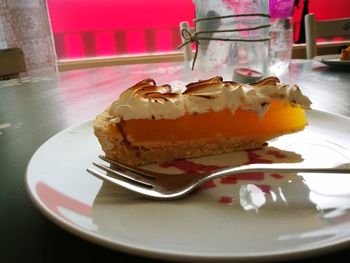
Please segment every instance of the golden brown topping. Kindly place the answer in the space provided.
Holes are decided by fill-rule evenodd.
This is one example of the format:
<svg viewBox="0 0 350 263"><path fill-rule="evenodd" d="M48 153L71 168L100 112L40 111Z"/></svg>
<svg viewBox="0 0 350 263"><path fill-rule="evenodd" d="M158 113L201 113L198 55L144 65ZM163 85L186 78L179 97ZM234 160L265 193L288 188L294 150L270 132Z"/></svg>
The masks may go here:
<svg viewBox="0 0 350 263"><path fill-rule="evenodd" d="M197 82L190 83L186 85L186 91L183 92L183 94L190 94L194 92L198 91L203 88L213 87L214 90L216 87L212 85L215 84L223 84L223 78L219 76L218 76L205 80L201 80Z"/></svg>
<svg viewBox="0 0 350 263"><path fill-rule="evenodd" d="M134 96L138 96L147 99L151 99L157 101L157 99L161 99L166 101L170 98L174 98L174 97L178 96L178 93L172 93L172 90L170 85L166 84L161 86L157 86L155 81L152 79L148 78L138 83L130 88L129 90L133 90L133 94Z"/></svg>
<svg viewBox="0 0 350 263"><path fill-rule="evenodd" d="M267 78L260 80L256 82L249 84L255 88L258 88L264 86L277 86L277 82L278 83L280 82L278 78L276 77L267 77Z"/></svg>
<svg viewBox="0 0 350 263"><path fill-rule="evenodd" d="M167 100L179 96L179 93L173 93L170 85L166 84L161 86L157 86L155 80L148 78L138 83L130 88L129 90L132 90L134 96L138 96L147 99L160 99ZM201 80L197 82L190 83L186 86L186 90L181 94L192 95L198 95L197 92L203 89L208 89L216 90L217 88L216 84L221 84L225 87L234 86L236 85L239 86L243 84L237 82L231 81L223 81L223 77L217 76L206 80ZM249 85L255 88L259 88L265 86L276 86L279 81L278 77L269 77L251 84Z"/></svg>
<svg viewBox="0 0 350 263"><path fill-rule="evenodd" d="M149 78L148 78L146 79L145 79L139 82L133 86L128 89L131 90L136 90L149 86L155 86L156 84L156 83L153 79Z"/></svg>
<svg viewBox="0 0 350 263"><path fill-rule="evenodd" d="M192 95L194 96L203 98L208 99L215 99L216 97L217 96L207 95Z"/></svg>

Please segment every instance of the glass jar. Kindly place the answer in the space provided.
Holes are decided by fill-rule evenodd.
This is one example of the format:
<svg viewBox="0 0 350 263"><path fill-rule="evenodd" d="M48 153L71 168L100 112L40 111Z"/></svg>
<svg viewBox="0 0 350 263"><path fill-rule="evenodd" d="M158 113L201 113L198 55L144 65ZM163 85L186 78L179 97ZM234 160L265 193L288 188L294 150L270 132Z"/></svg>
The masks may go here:
<svg viewBox="0 0 350 263"><path fill-rule="evenodd" d="M194 0L196 11L196 17L195 21L197 34L196 36L199 43L197 57L194 67L194 71L202 78L207 78L216 75L223 76L225 80L232 80L244 82L253 82L267 75L268 71L269 45L269 26L268 7L268 0Z"/></svg>
<svg viewBox="0 0 350 263"><path fill-rule="evenodd" d="M278 74L287 70L292 58L293 33L294 23L293 18L293 14L294 0L269 0L269 11L271 16L270 21L271 25L270 32L271 41L270 39L270 48L269 69L272 74Z"/></svg>

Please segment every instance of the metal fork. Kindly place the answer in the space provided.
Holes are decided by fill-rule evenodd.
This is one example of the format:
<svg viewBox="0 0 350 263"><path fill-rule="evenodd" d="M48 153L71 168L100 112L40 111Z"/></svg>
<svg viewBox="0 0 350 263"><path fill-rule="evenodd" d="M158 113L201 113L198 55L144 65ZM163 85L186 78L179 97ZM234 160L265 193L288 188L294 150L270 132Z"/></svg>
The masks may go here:
<svg viewBox="0 0 350 263"><path fill-rule="evenodd" d="M86 169L89 173L105 181L122 187L143 195L146 197L154 199L174 199L182 197L188 194L207 181L220 177L241 173L256 172L304 173L350 173L350 163L341 163L330 165L327 167L307 167L301 163L297 163L251 164L247 164L234 167L223 168L207 173L164 174L150 171L143 169L129 166L112 160L100 155L99 157L111 165L111 167L99 163L93 162L94 165L107 173L102 173L96 170L90 168Z"/></svg>

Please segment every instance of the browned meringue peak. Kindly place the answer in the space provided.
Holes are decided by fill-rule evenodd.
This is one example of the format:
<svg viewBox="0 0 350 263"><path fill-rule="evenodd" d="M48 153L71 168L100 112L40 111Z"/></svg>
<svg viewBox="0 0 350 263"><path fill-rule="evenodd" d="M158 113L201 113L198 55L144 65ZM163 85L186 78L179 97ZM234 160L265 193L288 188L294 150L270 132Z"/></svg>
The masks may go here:
<svg viewBox="0 0 350 263"><path fill-rule="evenodd" d="M292 104L309 105L311 104L311 102L308 98L304 96L300 96L301 94L300 88L296 85L289 85L281 83L280 84L280 80L276 77L269 77L254 83L250 84L252 87L265 90L263 92L271 98L278 99L283 99L287 97L288 95L289 99L289 100ZM288 90L288 92L280 92L284 90ZM309 106L305 107L309 109ZM273 89L270 88L273 87Z"/></svg>
<svg viewBox="0 0 350 263"><path fill-rule="evenodd" d="M148 78L146 79L141 81L136 84L128 89L126 92L127 94L129 90L133 91L132 95L142 97L142 98L154 100L159 99L167 100L171 98L174 98L180 94L178 93L173 93L172 90L171 86L169 84L165 84L160 86L157 86L155 80L151 79L152 78Z"/></svg>
<svg viewBox="0 0 350 263"><path fill-rule="evenodd" d="M273 86L277 87L280 83L280 80L276 77L271 76L261 80L255 82L250 84L244 84L239 82L231 81L224 81L222 77L218 76L205 80L201 80L197 82L190 83L186 86L186 90L182 93L185 94L190 95L194 95L203 89L218 89L219 87L219 86L214 84L220 84L220 88L223 87L238 87L243 85L250 86L254 88L259 88L269 86L269 87Z"/></svg>
<svg viewBox="0 0 350 263"><path fill-rule="evenodd" d="M263 79L250 84L249 85L254 87L257 88L265 86L277 86L278 83L280 83L280 81L277 77L271 76L272 77L268 77Z"/></svg>
<svg viewBox="0 0 350 263"><path fill-rule="evenodd" d="M227 86L225 87L233 86L237 86L246 85L238 82L230 81L224 81L221 76L215 76L215 77L208 79L190 83L186 85L186 90L181 93L177 93L172 91L172 87L168 84L157 86L155 80L150 78L145 79L139 82L124 92L128 94L128 91L133 91L132 95L141 97L147 99L147 98L152 99L160 98L167 99L174 98L182 94L191 95L203 89L218 89L218 86L215 84L221 84L220 87ZM266 86L277 86L280 82L277 77L268 77L259 81L247 85L258 88Z"/></svg>
<svg viewBox="0 0 350 263"><path fill-rule="evenodd" d="M200 81L190 83L186 85L186 90L182 93L185 94L189 94L194 91L196 91L204 87L206 88L209 86L213 86L213 84L222 84L224 83L223 78L219 76L215 76L215 77L205 80L198 80Z"/></svg>

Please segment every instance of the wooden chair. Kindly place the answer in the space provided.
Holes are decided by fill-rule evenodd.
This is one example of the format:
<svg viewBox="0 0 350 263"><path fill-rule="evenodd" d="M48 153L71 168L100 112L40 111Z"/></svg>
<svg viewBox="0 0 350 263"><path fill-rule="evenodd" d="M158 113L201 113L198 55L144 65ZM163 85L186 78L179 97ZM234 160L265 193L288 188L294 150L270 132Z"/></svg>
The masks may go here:
<svg viewBox="0 0 350 263"><path fill-rule="evenodd" d="M309 14L305 16L305 22L306 44L306 55L307 59L311 59L317 55L317 46L316 39L319 37L327 37L346 36L350 36L350 18L339 19L327 20L316 20L315 15L313 14Z"/></svg>
<svg viewBox="0 0 350 263"><path fill-rule="evenodd" d="M27 71L26 70L23 51L21 49L17 48L7 48L9 49L4 49L0 50L0 81L2 80L6 80L19 77L19 73L23 72Z"/></svg>

